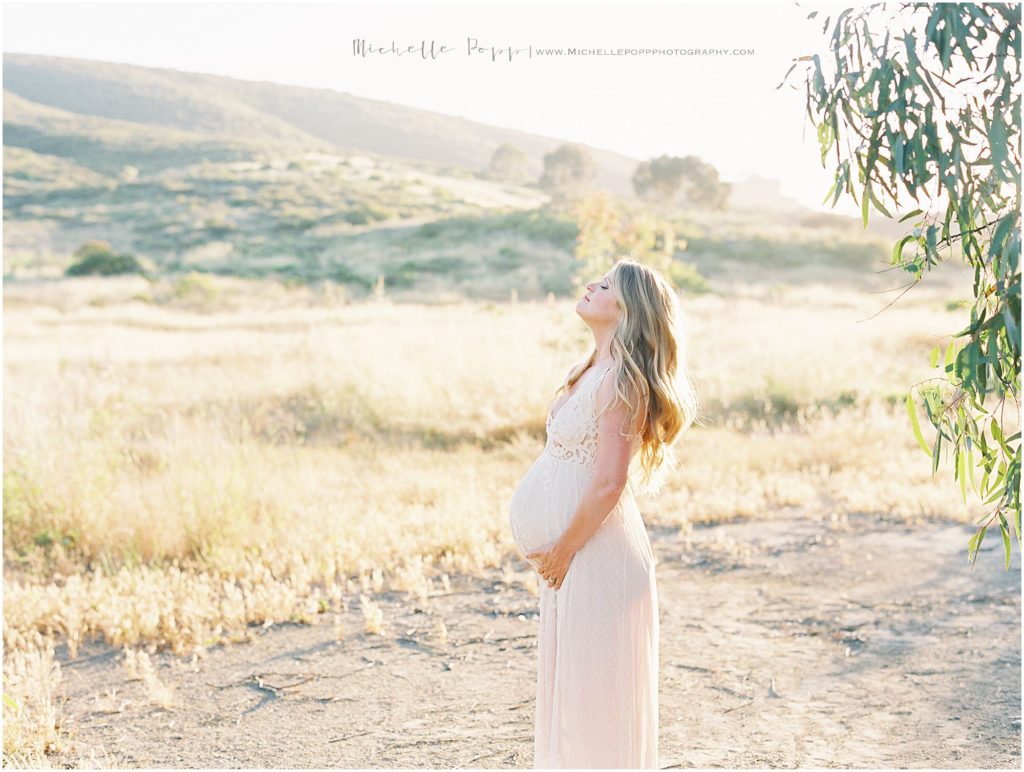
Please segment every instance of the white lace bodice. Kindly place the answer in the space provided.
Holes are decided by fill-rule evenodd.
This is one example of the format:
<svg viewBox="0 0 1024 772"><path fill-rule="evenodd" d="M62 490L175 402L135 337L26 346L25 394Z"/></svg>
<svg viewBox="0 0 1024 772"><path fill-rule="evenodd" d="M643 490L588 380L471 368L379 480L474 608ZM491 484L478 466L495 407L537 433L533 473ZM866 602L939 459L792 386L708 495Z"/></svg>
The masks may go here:
<svg viewBox="0 0 1024 772"><path fill-rule="evenodd" d="M577 381L575 389L556 411L553 417L550 410L546 421L547 439L544 451L559 459L589 466L595 463L597 451L596 394L603 375L615 364L610 363L597 368L591 368Z"/></svg>

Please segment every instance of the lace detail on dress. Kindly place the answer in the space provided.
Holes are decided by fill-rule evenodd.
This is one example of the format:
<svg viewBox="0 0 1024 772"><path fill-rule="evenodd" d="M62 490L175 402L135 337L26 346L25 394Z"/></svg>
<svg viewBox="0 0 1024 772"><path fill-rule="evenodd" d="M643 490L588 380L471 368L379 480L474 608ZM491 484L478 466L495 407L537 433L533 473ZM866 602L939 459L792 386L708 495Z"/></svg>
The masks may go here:
<svg viewBox="0 0 1024 772"><path fill-rule="evenodd" d="M547 432L547 440L544 451L559 459L587 466L595 464L597 452L596 398L597 386L612 365L608 365L599 372L600 377L595 377L594 370L583 375L589 381L578 384L577 388L561 406L553 418L549 410L546 424Z"/></svg>

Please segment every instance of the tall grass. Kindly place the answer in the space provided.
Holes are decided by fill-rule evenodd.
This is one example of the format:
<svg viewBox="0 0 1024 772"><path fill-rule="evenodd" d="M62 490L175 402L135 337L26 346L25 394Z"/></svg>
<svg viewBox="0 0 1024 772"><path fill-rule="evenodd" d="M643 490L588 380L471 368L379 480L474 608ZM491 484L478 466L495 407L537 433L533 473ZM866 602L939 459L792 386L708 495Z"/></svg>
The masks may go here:
<svg viewBox="0 0 1024 772"><path fill-rule="evenodd" d="M511 490L543 445L545 409L564 372L593 342L569 302L423 305L390 301L347 305L315 290L220 279L202 311L171 294L159 305L142 301L137 280L78 280L6 287L4 410L4 668L50 667L47 660L12 659L41 655L58 635L73 655L93 636L130 650L143 645L192 655L213 644L245 639L254 625L327 620L350 605L363 609L366 633L388 635L388 624L372 597L387 588L424 601L449 589L449 576L496 566L536 594L537 580L517 556L505 519ZM910 384L929 375L927 353L943 333L959 329L962 311L947 303L962 287L935 284L866 322L888 299L839 286L780 286L687 298L691 363L710 424L686 435L679 449L681 463L660 498L641 500L647 522L687 530L693 523L790 513L840 520L858 512L878 512L903 520L976 517L977 501L965 507L947 474L935 478L909 430L901 399Z"/></svg>

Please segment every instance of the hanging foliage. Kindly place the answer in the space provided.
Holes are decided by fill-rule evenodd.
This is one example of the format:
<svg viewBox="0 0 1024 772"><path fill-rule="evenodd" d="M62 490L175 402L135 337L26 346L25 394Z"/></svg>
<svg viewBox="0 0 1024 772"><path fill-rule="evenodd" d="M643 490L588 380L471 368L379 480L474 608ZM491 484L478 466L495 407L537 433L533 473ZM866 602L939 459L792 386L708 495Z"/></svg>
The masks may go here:
<svg viewBox="0 0 1024 772"><path fill-rule="evenodd" d="M931 366L941 368L940 376L913 386L906 401L912 432L937 471L944 446L952 456L954 475L966 504L968 484L989 508L967 546L972 565L989 526L999 525L1008 569L1011 555L1010 522L1021 548L1020 447L1021 276L1020 272L1021 178L1020 91L1020 4L924 3L901 4L894 11L884 2L844 10L823 20L822 34L831 28L828 56L810 55L797 58L778 87L802 64L809 120L817 129L822 166L834 169L834 183L825 198L834 205L844 192L859 202L865 228L872 208L890 218L901 212L912 197L914 209L899 218L909 229L894 245L890 264L911 274L905 293L943 259L954 256L974 269L973 301L966 326L955 334L944 352L937 346L931 353ZM929 445L917 414L920 402L936 434ZM938 206L922 207L921 196ZM1008 397L1015 415L1006 413Z"/></svg>

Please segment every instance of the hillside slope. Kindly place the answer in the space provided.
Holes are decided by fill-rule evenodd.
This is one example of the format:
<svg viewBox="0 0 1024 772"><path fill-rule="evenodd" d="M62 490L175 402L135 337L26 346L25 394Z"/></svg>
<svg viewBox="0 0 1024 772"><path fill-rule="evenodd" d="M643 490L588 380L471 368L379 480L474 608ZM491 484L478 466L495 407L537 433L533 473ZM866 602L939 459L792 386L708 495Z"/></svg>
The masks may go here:
<svg viewBox="0 0 1024 772"><path fill-rule="evenodd" d="M243 80L221 76L71 58L13 53L4 53L4 89L36 103L86 117L103 118L218 137L303 144L309 149L353 150L480 171L486 168L496 147L505 142L516 144L528 155L531 175L540 176L544 155L562 144L565 140L485 124L458 117L330 90ZM630 179L639 160L601 149L590 148L597 170L597 185L617 194L630 193Z"/></svg>

